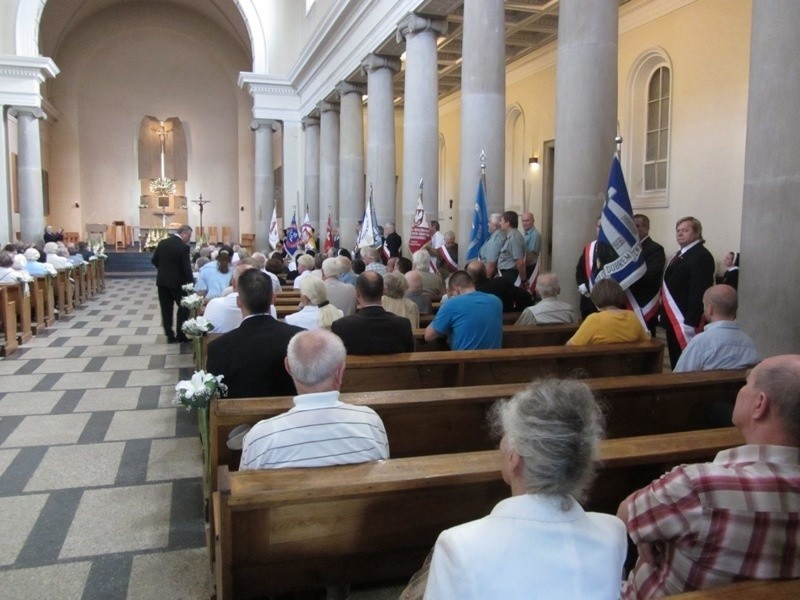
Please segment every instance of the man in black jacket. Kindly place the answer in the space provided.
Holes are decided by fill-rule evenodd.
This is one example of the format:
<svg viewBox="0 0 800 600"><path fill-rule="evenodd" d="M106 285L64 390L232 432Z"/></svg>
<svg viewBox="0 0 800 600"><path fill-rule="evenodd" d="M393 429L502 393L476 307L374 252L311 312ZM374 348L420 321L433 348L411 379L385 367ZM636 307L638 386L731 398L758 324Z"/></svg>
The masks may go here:
<svg viewBox="0 0 800 600"><path fill-rule="evenodd" d="M341 318L333 322L331 330L343 340L348 355L372 355L410 352L414 351L414 339L410 319L392 314L383 308L381 302L383 291L383 277L376 272L369 271L359 275L356 284L356 295L358 308L356 314Z"/></svg>
<svg viewBox="0 0 800 600"><path fill-rule="evenodd" d="M164 330L167 338L168 343L183 342L188 341L181 328L183 323L188 319L189 310L180 304L183 296L182 285L193 282L193 277L190 258L190 249L188 243L193 229L187 225L182 225L175 233L160 241L154 252L151 262L157 269L157 276L156 280ZM174 305L178 305L176 331L172 331Z"/></svg>
<svg viewBox="0 0 800 600"><path fill-rule="evenodd" d="M233 398L292 395L296 394L295 386L284 364L290 339L304 329L275 320L269 313L273 292L271 278L257 269L249 269L240 275L237 285L238 293L237 303L241 310L244 318L239 326L209 343L206 370L215 375L224 375L223 381L228 387L228 397Z"/></svg>
<svg viewBox="0 0 800 600"><path fill-rule="evenodd" d="M635 214L634 221L638 232L642 250L642 255L646 264L646 272L641 278L631 285L630 290L643 312L644 317L651 335L655 338L661 288L666 260L664 248L649 237L650 224L648 216L642 214Z"/></svg>
<svg viewBox="0 0 800 600"><path fill-rule="evenodd" d="M703 296L706 290L714 284L715 266L714 258L704 246L701 222L693 217L684 217L676 223L676 239L681 249L672 258L665 271L662 292L661 323L666 331L671 366L674 368L684 348L695 334L702 330L704 309L703 304Z"/></svg>

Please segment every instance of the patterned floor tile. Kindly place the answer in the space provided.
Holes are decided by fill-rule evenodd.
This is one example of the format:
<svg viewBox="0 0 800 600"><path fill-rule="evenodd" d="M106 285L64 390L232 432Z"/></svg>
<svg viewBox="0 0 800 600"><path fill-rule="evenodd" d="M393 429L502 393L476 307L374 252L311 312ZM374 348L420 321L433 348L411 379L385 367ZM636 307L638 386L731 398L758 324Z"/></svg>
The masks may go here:
<svg viewBox="0 0 800 600"><path fill-rule="evenodd" d="M25 492L46 491L57 489L93 487L114 484L125 444L121 442L116 443L86 444L48 449L42 461L25 488ZM80 464L80 469L74 466Z"/></svg>
<svg viewBox="0 0 800 600"><path fill-rule="evenodd" d="M112 376L111 372L105 372L101 373L93 373L89 374L79 373L66 373L61 376L57 382L53 385L53 389L61 389L63 390L70 389L103 388L107 387Z"/></svg>
<svg viewBox="0 0 800 600"><path fill-rule="evenodd" d="M8 467L20 451L17 449L0 449L0 477L3 475Z"/></svg>
<svg viewBox="0 0 800 600"><path fill-rule="evenodd" d="M17 415L26 415L49 414L65 393L61 391L43 391L41 392L14 392L6 394L0 401L0 416Z"/></svg>
<svg viewBox="0 0 800 600"><path fill-rule="evenodd" d="M106 359L105 363L101 369L103 371L130 370L135 370L148 369L150 361L150 356L141 356L129 357L113 357Z"/></svg>
<svg viewBox="0 0 800 600"><path fill-rule="evenodd" d="M192 600L211 597L212 589L208 555L204 548L134 556L128 592L127 600L149 600L153 598L168 598L178 600ZM200 575L192 581L186 581L186 573L196 573Z"/></svg>
<svg viewBox="0 0 800 600"><path fill-rule="evenodd" d="M199 437L174 439L152 440L146 476L148 482L166 480L202 477L202 449Z"/></svg>
<svg viewBox="0 0 800 600"><path fill-rule="evenodd" d="M174 384L178 382L180 378L180 374L178 369L165 369L156 372L148 371L132 371L128 379L127 384L129 387L151 385L161 385Z"/></svg>
<svg viewBox="0 0 800 600"><path fill-rule="evenodd" d="M77 404L74 412L101 411L131 410L136 409L140 392L138 388L123 388L111 390L103 388L86 390L82 398Z"/></svg>
<svg viewBox="0 0 800 600"><path fill-rule="evenodd" d="M89 419L89 414L70 414L66 415L36 416L25 417L15 430L10 434L1 447L38 446L46 446L77 443Z"/></svg>
<svg viewBox="0 0 800 600"><path fill-rule="evenodd" d="M171 493L171 483L156 484L85 491L76 514L61 550L60 558L74 558L130 551L165 548L168 542Z"/></svg>
<svg viewBox="0 0 800 600"><path fill-rule="evenodd" d="M5 598L20 600L38 600L50 598L57 598L61 600L80 600L91 568L91 562L72 562L70 563L7 571L0 571L0 588Z"/></svg>
<svg viewBox="0 0 800 600"><path fill-rule="evenodd" d="M106 436L106 441L175 437L176 409L155 409L124 412L118 412L114 415Z"/></svg>
<svg viewBox="0 0 800 600"><path fill-rule="evenodd" d="M34 375L22 375L8 376L0 378L0 393L5 392L23 392L32 390L45 376L41 374Z"/></svg>
<svg viewBox="0 0 800 600"><path fill-rule="evenodd" d="M14 563L20 551L24 545L47 499L47 494L28 495L0 498L0 529L3 533L0 549L0 565L9 565ZM0 584L0 593L5 594L4 588Z"/></svg>
<svg viewBox="0 0 800 600"><path fill-rule="evenodd" d="M36 369L35 373L82 373L89 362L88 358L63 358L59 359L49 359L45 361Z"/></svg>

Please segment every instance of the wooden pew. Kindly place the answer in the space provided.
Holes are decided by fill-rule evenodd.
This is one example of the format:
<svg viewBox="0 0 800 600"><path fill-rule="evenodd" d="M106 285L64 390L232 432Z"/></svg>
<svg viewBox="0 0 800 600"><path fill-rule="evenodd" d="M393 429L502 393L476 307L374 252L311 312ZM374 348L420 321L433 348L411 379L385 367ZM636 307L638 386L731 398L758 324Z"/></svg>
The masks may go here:
<svg viewBox="0 0 800 600"><path fill-rule="evenodd" d="M56 297L55 284L56 278L49 275L37 277L37 281L43 281L45 313L45 326L48 327L52 326L55 322L56 318L55 314L56 306L55 295Z"/></svg>
<svg viewBox="0 0 800 600"><path fill-rule="evenodd" d="M407 390L347 393L340 395L341 402L373 408L382 419L389 439L391 456L395 458L493 449L498 445L487 426L487 413L496 400L512 396L525 385L515 383L493 385L415 390L411 395ZM700 429L706 426L705 412L716 401L732 405L746 378L746 370L654 374L585 380L602 404L607 420L607 437L611 438ZM217 467L226 464L231 471L238 469L241 452L228 449L226 442L230 433L239 424L251 425L287 411L294 405L291 396L222 400L213 399L209 412L210 431L209 435L210 489L216 490Z"/></svg>
<svg viewBox="0 0 800 600"><path fill-rule="evenodd" d="M511 325L515 324L519 317L522 312L503 312L503 325ZM430 315L420 315L420 327L423 328L430 324L433 320L436 315L432 314Z"/></svg>
<svg viewBox="0 0 800 600"><path fill-rule="evenodd" d="M671 596L671 600L797 600L800 596L800 578L791 580L758 580L744 581L712 589L689 592Z"/></svg>
<svg viewBox="0 0 800 600"><path fill-rule="evenodd" d="M17 340L19 344L27 343L32 338L31 317L31 307L30 296L25 296L25 284L20 283L14 284L0 284L7 289L8 297L9 301L13 302L15 307L15 316L17 323Z"/></svg>
<svg viewBox="0 0 800 600"><path fill-rule="evenodd" d="M392 459L371 463L314 469L283 469L229 473L227 467L220 467L220 490L214 493L213 507L216 551L215 572L217 599L248 598L304 589L406 578L418 569L441 530L488 514L495 503L510 495L499 471L499 454L496 450L471 453ZM605 440L601 446L602 470L590 494L589 509L612 512L630 491L649 482L671 465L711 459L720 450L743 443L740 432L732 428Z"/></svg>
<svg viewBox="0 0 800 600"><path fill-rule="evenodd" d="M72 269L58 269L55 280L56 298L59 314L60 315L70 314L73 310L73 306L72 289L73 285L70 280Z"/></svg>
<svg viewBox="0 0 800 600"><path fill-rule="evenodd" d="M32 282L29 283L31 312L31 324L32 332L36 335L41 334L46 327L46 322L47 308L45 303L46 279L43 275L39 277L34 277Z"/></svg>
<svg viewBox="0 0 800 600"><path fill-rule="evenodd" d="M0 324L4 338L3 344L0 350L1 356L8 356L17 350L19 345L17 339L17 328L16 305L13 300L9 298L9 286L0 285Z"/></svg>
<svg viewBox="0 0 800 600"><path fill-rule="evenodd" d="M663 371L664 344L657 340L642 343L587 346L549 346L533 348L515 348L488 350L417 352L378 356L348 356L342 392L412 389L493 384L498 383L522 383L541 376L567 376L580 371L584 377L598 377L655 373Z"/></svg>
<svg viewBox="0 0 800 600"><path fill-rule="evenodd" d="M527 325L523 326L503 325L503 348L514 348L564 345L578 329L578 323L573 324L539 325ZM415 329L414 332L415 352L440 351L445 351L449 349L446 338L439 338L427 343L424 338L424 329Z"/></svg>

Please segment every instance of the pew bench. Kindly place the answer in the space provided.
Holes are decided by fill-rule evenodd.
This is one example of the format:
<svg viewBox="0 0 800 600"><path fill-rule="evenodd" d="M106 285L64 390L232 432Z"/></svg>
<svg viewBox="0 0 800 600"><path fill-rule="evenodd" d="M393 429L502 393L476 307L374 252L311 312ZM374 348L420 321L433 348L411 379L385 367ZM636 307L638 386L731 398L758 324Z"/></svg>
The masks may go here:
<svg viewBox="0 0 800 600"><path fill-rule="evenodd" d="M15 314L17 333L17 341L19 345L26 343L32 338L31 313L31 300L30 295L25 295L26 284L22 283L5 283L1 285L7 290L8 300L13 303L15 310Z"/></svg>
<svg viewBox="0 0 800 600"><path fill-rule="evenodd" d="M382 419L389 439L391 456L396 458L494 449L498 445L487 425L487 412L498 399L510 397L525 385L514 383L464 387L421 389L409 394L408 390L343 393L339 398L345 403L373 408ZM717 401L732 406L739 389L745 384L746 370L656 374L590 379L585 380L603 406L607 423L607 437L611 438L701 429L706 426L705 411ZM292 396L239 399L213 399L209 411L209 470L211 491L217 490L217 467L226 464L231 472L238 469L241 451L229 449L226 442L232 430L240 424L251 425L286 412L293 406Z"/></svg>
<svg viewBox="0 0 800 600"><path fill-rule="evenodd" d="M499 471L499 453L495 450L470 453L392 459L370 463L313 469L281 469L230 473L226 466L220 467L220 490L214 493L213 514L215 529L215 578L217 599L261 597L265 595L344 584L377 582L408 577L417 570L442 530L487 515L498 501L510 495ZM743 443L740 432L732 428L606 440L601 443L602 469L590 495L589 509L614 512L618 503L632 490L645 484L674 464L711 459L720 450Z"/></svg>
<svg viewBox="0 0 800 600"><path fill-rule="evenodd" d="M536 377L547 376L570 376L580 372L585 377L602 377L654 373L660 373L663 369L664 344L656 339L641 343L586 346L552 346L487 350L414 352L379 356L348 356L341 392L347 392L429 388L527 382Z"/></svg>
<svg viewBox="0 0 800 600"><path fill-rule="evenodd" d="M3 337L2 345L0 349L1 356L9 356L18 349L19 345L17 338L17 328L16 305L9 295L9 287L4 285L0 285L0 325Z"/></svg>
<svg viewBox="0 0 800 600"><path fill-rule="evenodd" d="M578 323L570 324L538 325L525 325L521 326L503 325L503 348L516 348L546 346L562 346L572 337L579 327ZM414 329L415 352L444 351L450 349L445 338L440 337L430 342L424 340L424 329Z"/></svg>

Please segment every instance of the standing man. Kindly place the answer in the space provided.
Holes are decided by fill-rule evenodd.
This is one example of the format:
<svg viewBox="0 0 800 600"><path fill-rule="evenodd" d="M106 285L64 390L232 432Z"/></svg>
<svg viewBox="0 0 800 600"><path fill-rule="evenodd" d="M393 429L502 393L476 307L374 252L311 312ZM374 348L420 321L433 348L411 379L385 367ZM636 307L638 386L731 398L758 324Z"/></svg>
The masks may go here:
<svg viewBox="0 0 800 600"><path fill-rule="evenodd" d="M151 262L157 269L157 288L162 317L162 322L168 343L189 342L181 329L184 322L188 319L189 309L181 306L181 299L183 295L182 285L193 282L193 276L190 258L190 249L188 244L192 233L192 228L187 225L181 225L175 233L160 241L155 250ZM173 305L177 305L177 316L176 331L173 333Z"/></svg>
<svg viewBox="0 0 800 600"><path fill-rule="evenodd" d="M515 285L518 278L520 282L518 286L522 287L526 285L526 265L525 261L526 253L524 236L518 231L518 214L514 211L505 211L500 218L500 227L506 238L498 256L497 264L501 277Z"/></svg>
<svg viewBox="0 0 800 600"><path fill-rule="evenodd" d="M639 305L651 336L655 337L660 300L660 295L665 265L665 253L664 248L649 237L650 224L648 216L642 214L635 214L634 221L637 229L646 266L646 273L630 287L630 291Z"/></svg>
<svg viewBox="0 0 800 600"><path fill-rule="evenodd" d="M402 256L402 239L400 235L396 233L395 223L391 222L385 224L384 229L385 236L382 251L384 264L386 264L389 258Z"/></svg>
<svg viewBox="0 0 800 600"><path fill-rule="evenodd" d="M541 237L540 233L535 227L535 220L532 212L526 212L521 215L521 220L523 228L526 250L526 280L530 277L537 263L541 245Z"/></svg>
<svg viewBox="0 0 800 600"><path fill-rule="evenodd" d="M666 333L671 366L674 369L683 350L695 334L702 330L703 309L703 296L706 290L714 284L715 268L714 258L704 246L702 235L702 224L695 217L684 217L676 223L676 239L680 248L670 262L665 271L662 291L661 324L666 329Z"/></svg>
<svg viewBox="0 0 800 600"><path fill-rule="evenodd" d="M484 243L479 252L479 259L483 262L486 267L486 273L488 278L493 278L497 276L497 261L506 237L500 226L500 220L502 215L499 213L494 213L489 216L488 228L490 235L489 239Z"/></svg>
<svg viewBox="0 0 800 600"><path fill-rule="evenodd" d="M797 526L800 517L800 355L786 355L767 358L751 371L735 402L732 421L742 434L745 445L719 452L712 463L681 465L631 495L620 505L617 516L626 524L630 538L638 546L638 559L623 588L622 599L660 598L694 590L709 589L744 580L792 579L800 577L800 531Z"/></svg>

